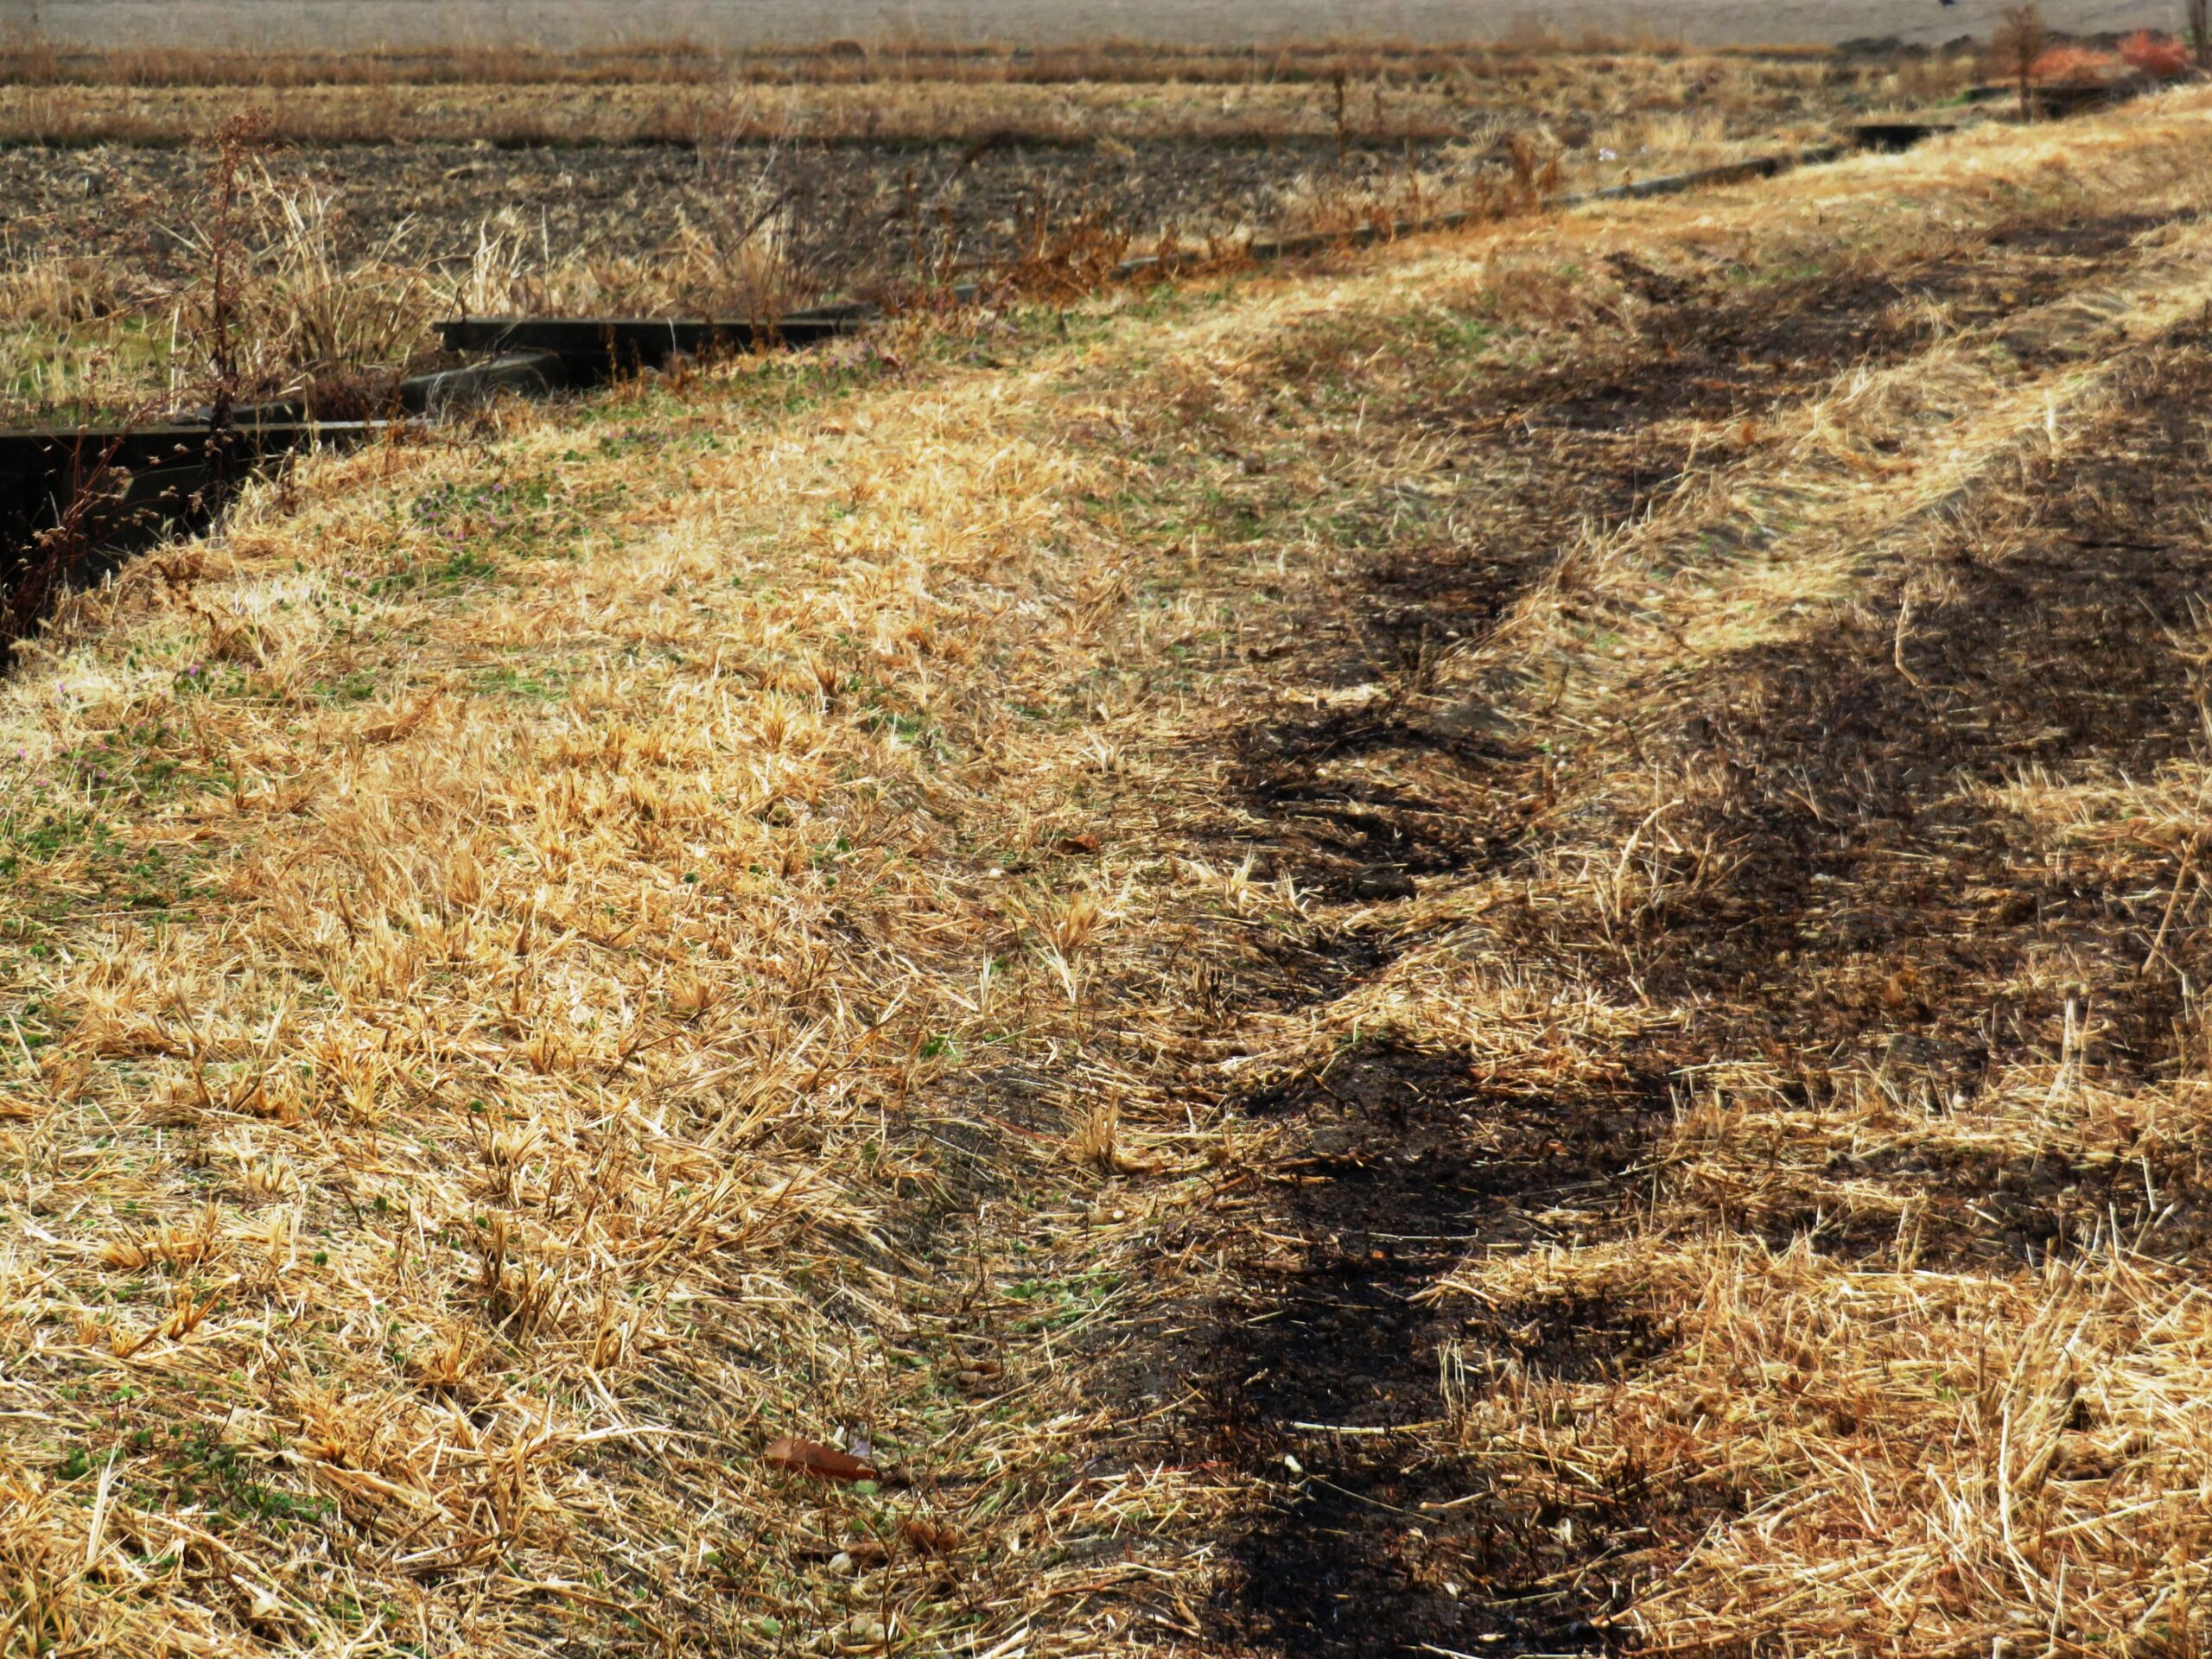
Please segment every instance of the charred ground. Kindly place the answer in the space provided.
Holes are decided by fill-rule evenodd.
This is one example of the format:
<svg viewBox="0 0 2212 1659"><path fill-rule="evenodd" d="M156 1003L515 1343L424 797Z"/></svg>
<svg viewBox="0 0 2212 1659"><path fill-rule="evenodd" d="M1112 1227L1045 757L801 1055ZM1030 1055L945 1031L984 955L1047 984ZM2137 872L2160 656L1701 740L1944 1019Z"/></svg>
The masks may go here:
<svg viewBox="0 0 2212 1659"><path fill-rule="evenodd" d="M1725 1479L1692 1480L1629 1455L1546 1466L1454 1449L1465 1389L1638 1377L1678 1340L1669 1305L1631 1291L1545 1293L1497 1303L1450 1294L1455 1266L1648 1235L1656 1212L1847 1260L2002 1272L2059 1257L2116 1226L2160 1251L2196 1252L2205 1210L2193 1144L2130 1160L1937 1144L1837 1155L1802 1202L1681 1179L1677 1115L1716 1056L1754 1056L1802 1106L1832 1101L1852 1077L1910 1076L1938 1112L1969 1107L2004 1052L2060 1047L2119 1088L2172 1075L2187 977L2202 977L2188 871L2134 880L1997 802L2027 778L2146 778L2202 753L2204 683L2196 607L2212 565L2202 530L2211 339L2186 323L2129 350L2102 404L2051 453L1995 466L1929 516L1936 554L1864 573L1864 598L1825 603L1786 639L1621 683L1612 719L1563 725L1541 663L1489 669L1471 695L1439 664L1491 652L1499 626L1558 593L1562 565L1662 516L1672 546L1700 540L1691 475L1717 467L1755 477L1815 404L1968 331L2031 374L2037 352L2005 336L2010 320L2119 279L2177 218L2133 212L2004 217L1947 246L1749 286L1723 270L1668 276L1624 253L1611 269L1642 305L1563 364L1491 374L1400 408L1386 444L1421 434L1427 468L1338 513L1336 582L1322 607L1259 655L1282 695L1231 740L1240 846L1319 899L1302 997L1256 963L1252 1006L1278 1011L1352 994L1408 952L1466 950L1557 963L1630 1003L1672 1011L1551 1092L1446 1050L1354 1034L1300 1070L1228 1103L1275 1151L1184 1241L1230 1263L1225 1286L1156 1338L1188 1386L1179 1456L1230 1463L1262 1484L1212 1616L1220 1639L1272 1653L1563 1652L1634 1645L1629 1615L1646 1586L1751 1499ZM1611 914L1556 896L1561 857L1594 841L1633 849L1657 817L1618 818L1586 780L1657 766L1680 784L1650 898ZM1478 918L1392 920L1394 906L1472 889ZM1914 1213L1908 1234L1891 1205L1836 1202L1852 1182L1897 1195ZM1738 532L1727 500L1705 511L1721 545ZM1916 445L1903 431L1872 438L1876 456Z"/></svg>

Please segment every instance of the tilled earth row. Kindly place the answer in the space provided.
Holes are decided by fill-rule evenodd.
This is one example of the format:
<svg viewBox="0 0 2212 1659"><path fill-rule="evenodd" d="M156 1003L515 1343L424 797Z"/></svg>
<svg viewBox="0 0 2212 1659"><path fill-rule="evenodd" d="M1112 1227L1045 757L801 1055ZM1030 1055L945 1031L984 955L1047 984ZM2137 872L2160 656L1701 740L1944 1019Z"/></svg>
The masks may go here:
<svg viewBox="0 0 2212 1659"><path fill-rule="evenodd" d="M953 144L741 145L721 150L654 144L577 149L429 144L359 145L274 149L265 163L278 190L311 188L337 205L336 251L347 260L378 253L411 262L467 266L486 229L516 238L533 260L651 257L690 228L709 232L750 224L769 201L796 201L798 251L843 270L913 242L927 257L1006 258L1035 236L1090 217L1127 234L1202 236L1275 222L1319 193L1396 188L1412 169L1472 169L1481 163L1471 149L1427 140L1382 149L1302 138L1235 143L1041 145L988 140ZM7 243L14 256L123 259L170 276L188 264L209 159L195 150L111 145L85 150L18 148L0 153Z"/></svg>

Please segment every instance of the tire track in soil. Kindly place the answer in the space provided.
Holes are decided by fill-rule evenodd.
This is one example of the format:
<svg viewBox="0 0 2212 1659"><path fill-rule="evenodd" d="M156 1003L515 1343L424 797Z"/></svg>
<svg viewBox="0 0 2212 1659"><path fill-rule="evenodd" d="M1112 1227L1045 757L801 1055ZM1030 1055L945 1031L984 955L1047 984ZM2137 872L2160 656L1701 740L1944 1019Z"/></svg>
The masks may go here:
<svg viewBox="0 0 2212 1659"><path fill-rule="evenodd" d="M1556 1651L1592 1646L1621 1587L1605 1576L1610 1557L1694 1535L1706 1520L1694 1505L1630 1476L1586 1503L1535 1502L1491 1487L1484 1466L1468 1458L1414 1456L1411 1443L1381 1431L1432 1422L1445 1413L1439 1357L1449 1347L1478 1376L1505 1370L1580 1380L1634 1364L1669 1339L1635 1310L1570 1300L1493 1306L1471 1321L1460 1309L1413 1299L1468 1251L1536 1249L1617 1227L1638 1202L1635 1164L1669 1114L1663 1078L1632 1079L1605 1102L1513 1099L1485 1094L1460 1060L1383 1045L1245 1102L1255 1121L1295 1125L1296 1153L1274 1167L1263 1211L1268 1253L1244 1264L1243 1290L1198 1360L1206 1452L1272 1475L1287 1491L1231 1548L1241 1581L1220 1618L1235 1637L1286 1653L1379 1656L1421 1643L1483 1652Z"/></svg>
<svg viewBox="0 0 2212 1659"><path fill-rule="evenodd" d="M1476 1375L1584 1380L1630 1374L1666 1351L1673 1335L1649 1309L1577 1300L1481 1308L1472 1316L1418 1294L1469 1253L1595 1243L1630 1225L1649 1193L1643 1161L1672 1118L1667 1055L1624 1056L1614 1085L1552 1099L1497 1093L1453 1058L1372 1043L1237 1103L1287 1148L1251 1197L1223 1205L1192 1236L1236 1258L1235 1287L1182 1335L1154 1335L1149 1375L1179 1372L1194 1399L1170 1455L1227 1462L1266 1484L1273 1499L1228 1545L1235 1572L1211 1611L1211 1639L1226 1649L1350 1658L1434 1649L1485 1655L1605 1651L1637 1580L1738 1504L1735 1493L1688 1491L1631 1467L1533 1491L1499 1488L1479 1461L1422 1452L1409 1432L1446 1416L1445 1358ZM1638 512L1669 484L1669 452L1651 429L1671 415L1737 409L1748 380L1700 372L1726 359L1783 402L1811 396L1863 352L1850 321L1897 306L1901 286L1890 279L1812 295L1789 314L1799 333L1753 310L1682 307L1624 384L1650 393L1629 417L1594 429L1587 384L1560 384L1540 419L1519 409L1522 469L1490 495L1487 520L1522 525L1521 552L1443 535L1389 549L1363 570L1351 637L1306 653L1315 683L1352 685L1417 671L1433 640L1480 638L1567 545L1564 528L1611 506ZM1503 724L1412 716L1387 697L1380 709L1255 721L1239 743L1236 783L1271 831L1260 845L1311 888L1370 900L1401 896L1418 874L1511 866L1554 797L1543 760ZM2059 298L2124 258L2145 222L2124 217L2082 227L2018 226L2000 245L2064 256L2036 297ZM1818 750L1828 711L1816 696L1790 710L1785 688L1815 689L1819 676L1777 660L1741 664L1744 688L1770 687L1774 774ZM1312 976L1262 1004L1324 1001L1387 961L1389 950L1357 934L1278 967ZM1775 897L1751 882L1665 925L1725 931ZM2014 302L2024 283L1961 256L1922 272ZM1961 595L1943 650L1961 657L1987 646L1966 625L1993 595ZM1803 825L1767 823L1770 797L1746 806L1777 851L1760 868L1796 855ZM1707 742L1720 721L1687 710L1683 742ZM1874 701L1867 722L1926 715ZM1355 754L1371 763L1355 783L1331 763ZM1903 361L1927 340L1905 329L1891 341ZM2106 618L2126 581L2078 614ZM1896 785L1900 803L1927 779L1909 768ZM2146 725L2173 687L2145 692ZM1838 638L1839 662L1866 645ZM1529 930L1529 950L1558 947Z"/></svg>
<svg viewBox="0 0 2212 1659"><path fill-rule="evenodd" d="M1720 463L1744 451L1699 442L1668 423L1777 410L1816 396L1847 368L1893 366L1951 332L2008 321L2085 289L2127 258L2147 233L2179 220L2130 213L2055 222L2020 219L1991 230L1986 248L1945 253L1873 275L1848 270L1783 296L1682 283L1619 255L1614 267L1656 301L1638 334L1611 357L1492 383L1473 397L1407 414L1415 426L1449 437L1464 474L1448 517L1415 486L1377 501L1350 534L1372 546L1350 616L1317 619L1317 632L1338 641L1313 677L1334 689L1420 679L1439 654L1478 641L1590 526L1630 523L1677 488L1694 456ZM1304 887L1338 899L1403 896L1408 880L1483 867L1509 854L1527 833L1527 804L1543 799L1538 757L1479 714L1464 710L1409 716L1384 705L1256 722L1238 740L1236 784L1251 810L1279 826L1262 869L1287 863ZM1425 755L1449 779L1440 792L1343 774L1343 761ZM2030 361L2049 347L2007 334L2007 344Z"/></svg>
<svg viewBox="0 0 2212 1659"><path fill-rule="evenodd" d="M1783 1056L1809 1103L1845 1068L1898 1066L1936 1080L1954 1105L1980 1093L2003 1052L2057 1051L2070 1000L2096 1039L2084 1062L2115 1087L2153 1083L2174 1066L2183 982L2212 975L2212 948L2186 909L2163 938L2173 860L2123 883L2049 827L1990 804L2019 777L2142 779L2203 752L2211 677L2205 657L2178 644L2201 633L2200 597L2212 588L2212 543L2205 536L2212 444L2201 412L2212 402L2212 322L2173 330L2120 374L2113 400L2057 464L2041 459L1987 479L1958 506L1961 524L1988 512L2024 512L2031 521L2002 557L1980 557L1963 531L1947 545L1936 594L1923 594L1901 629L1902 583L1798 636L1726 657L1666 714L1668 741L1724 780L1685 831L1732 849L1726 880L1651 912L1637 944L1653 996L1709 1011L1686 1035L1707 1050ZM2195 1149L2089 1166L2049 1148L1931 1160L1912 1153L1840 1162L1834 1177L1886 1181L1930 1198L1924 1261L2026 1262L2115 1224L2145 1244L2201 1255L2212 1240L2212 1203ZM1829 1251L1872 1256L1895 1246L1893 1228L1805 1209L1730 1218L1783 1245L1802 1235ZM2027 975L2037 957L2065 960L2064 976Z"/></svg>
<svg viewBox="0 0 2212 1659"><path fill-rule="evenodd" d="M1771 410L1813 397L1845 365L1888 366L1911 358L1945 335L1990 328L2094 281L2147 232L2179 221L2173 217L2128 213L2060 219L2020 219L1992 227L1980 243L1876 270L1844 269L1827 277L1781 289L1730 286L1723 277L1687 281L1657 272L1624 252L1607 262L1618 276L1651 303L1632 347L1614 361L1600 356L1577 362L1563 375L1536 373L1504 382L1486 402L1505 415L1505 423L1529 422L1589 431L1636 431L1669 418L1725 419Z"/></svg>

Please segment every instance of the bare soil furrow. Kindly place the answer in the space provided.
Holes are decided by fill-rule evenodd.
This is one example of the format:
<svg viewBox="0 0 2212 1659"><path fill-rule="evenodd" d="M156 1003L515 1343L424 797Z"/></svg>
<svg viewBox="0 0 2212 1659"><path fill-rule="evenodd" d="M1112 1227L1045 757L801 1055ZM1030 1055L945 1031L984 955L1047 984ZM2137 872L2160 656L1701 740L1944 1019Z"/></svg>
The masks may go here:
<svg viewBox="0 0 2212 1659"><path fill-rule="evenodd" d="M1632 1080L1614 1101L1501 1098L1483 1090L1463 1062L1383 1044L1243 1102L1245 1115L1291 1130L1262 1207L1265 1248L1247 1267L1245 1294L1215 1310L1211 1340L1189 1357L1207 1420L1198 1448L1272 1478L1276 1497L1233 1546L1241 1582L1217 1612L1225 1631L1294 1654L1381 1656L1425 1643L1466 1650L1519 1652L1579 1649L1601 1639L1598 1621L1622 1605L1631 1569L1620 1560L1694 1535L1707 1517L1658 1484L1631 1479L1594 1492L1501 1489L1473 1459L1421 1453L1406 1432L1433 1428L1453 1411L1466 1379L1508 1368L1561 1377L1623 1374L1665 1348L1669 1334L1638 1310L1541 1300L1467 1312L1421 1296L1466 1251L1529 1250L1605 1232L1634 1208L1640 1185L1634 1166L1668 1113L1663 1079Z"/></svg>

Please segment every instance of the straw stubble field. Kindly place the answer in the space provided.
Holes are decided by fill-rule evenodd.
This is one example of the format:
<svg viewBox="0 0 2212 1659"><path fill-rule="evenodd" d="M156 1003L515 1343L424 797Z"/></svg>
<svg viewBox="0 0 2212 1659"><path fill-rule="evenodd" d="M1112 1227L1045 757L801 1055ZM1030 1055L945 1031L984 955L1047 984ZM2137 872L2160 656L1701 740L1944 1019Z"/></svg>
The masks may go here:
<svg viewBox="0 0 2212 1659"><path fill-rule="evenodd" d="M7 1074L0 1109L0 1650L910 1653L2202 1650L2206 1506L2204 742L2206 96L2182 93L2063 128L1986 131L1711 196L1513 223L1286 270L914 323L820 356L712 365L311 464L62 611L5 688Z"/></svg>
<svg viewBox="0 0 2212 1659"><path fill-rule="evenodd" d="M1977 72L1971 52L1923 58L1304 45L1254 57L1111 44L1052 58L985 49L725 57L675 47L632 54L61 54L33 41L0 41L0 419L117 418L151 401L193 402L218 244L242 270L244 336L259 347L245 395L276 395L334 380L358 404L363 378L417 365L430 319L451 312L770 315L834 295L905 305L1009 267L1109 263L1123 253L1490 211L1534 177L1581 189L1817 144L1857 113L1951 97ZM211 134L235 133L231 186Z"/></svg>

